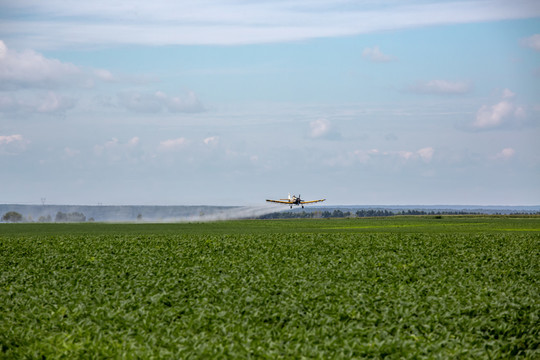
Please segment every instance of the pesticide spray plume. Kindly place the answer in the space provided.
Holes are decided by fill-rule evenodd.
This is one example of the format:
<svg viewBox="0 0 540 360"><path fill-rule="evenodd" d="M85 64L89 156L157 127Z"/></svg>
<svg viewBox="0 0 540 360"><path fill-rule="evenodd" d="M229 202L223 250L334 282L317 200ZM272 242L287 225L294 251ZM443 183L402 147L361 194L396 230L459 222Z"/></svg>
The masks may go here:
<svg viewBox="0 0 540 360"><path fill-rule="evenodd" d="M182 206L122 205L23 205L0 205L0 214L13 211L23 214L23 222L93 222L132 223L160 223L195 222L205 222L244 219L254 219L264 215L287 210L287 208L276 204L267 204L255 206Z"/></svg>
<svg viewBox="0 0 540 360"><path fill-rule="evenodd" d="M178 222L207 222L231 220L250 219L285 210L282 206L274 204L270 205L252 206L246 206L222 210L212 213L206 213L189 216L174 220Z"/></svg>
<svg viewBox="0 0 540 360"><path fill-rule="evenodd" d="M142 219L134 221L130 220L120 222L133 223L198 223L224 221L230 220L255 219L261 216L286 210L288 209L276 204L264 204L266 205L254 206L222 207L207 207L203 210L196 206L189 211L184 211L183 216L174 216L164 217L151 213L145 213ZM103 220L106 222L118 222L118 220Z"/></svg>

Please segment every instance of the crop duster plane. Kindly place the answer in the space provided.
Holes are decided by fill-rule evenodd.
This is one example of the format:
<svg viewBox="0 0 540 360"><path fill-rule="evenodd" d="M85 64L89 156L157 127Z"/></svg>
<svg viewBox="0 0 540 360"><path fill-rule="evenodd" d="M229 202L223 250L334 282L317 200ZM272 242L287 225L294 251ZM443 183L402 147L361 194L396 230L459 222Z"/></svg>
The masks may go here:
<svg viewBox="0 0 540 360"><path fill-rule="evenodd" d="M266 200L267 202L271 202L289 205L292 210L293 205L299 206L300 204L304 209L304 204L322 202L326 200L326 199L313 200L309 201L305 201L301 199L301 195L299 193L298 197L289 193L287 199L274 200L268 199Z"/></svg>

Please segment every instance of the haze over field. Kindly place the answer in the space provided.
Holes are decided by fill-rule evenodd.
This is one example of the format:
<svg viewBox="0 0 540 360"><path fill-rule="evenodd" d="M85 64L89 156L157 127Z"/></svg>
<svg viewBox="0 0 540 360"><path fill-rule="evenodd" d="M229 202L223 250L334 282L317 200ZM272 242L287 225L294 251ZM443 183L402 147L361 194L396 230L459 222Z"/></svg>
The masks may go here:
<svg viewBox="0 0 540 360"><path fill-rule="evenodd" d="M540 5L538 1L475 0L471 1L288 1L272 0L252 3L212 0L196 3L181 1L94 1L90 3L24 0L15 2L0 0L0 203L51 204L159 204L262 205L266 198L281 198L293 192L307 199L328 198L327 204L432 204L539 205L540 201Z"/></svg>

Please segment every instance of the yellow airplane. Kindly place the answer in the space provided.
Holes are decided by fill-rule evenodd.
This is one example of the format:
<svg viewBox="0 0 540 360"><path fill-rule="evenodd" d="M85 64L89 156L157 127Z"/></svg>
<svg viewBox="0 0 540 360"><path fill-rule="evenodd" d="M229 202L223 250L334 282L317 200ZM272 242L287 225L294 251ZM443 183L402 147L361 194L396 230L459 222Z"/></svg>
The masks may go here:
<svg viewBox="0 0 540 360"><path fill-rule="evenodd" d="M270 202L271 202L290 205L291 210L293 206L294 205L298 206L301 205L303 209L304 208L304 204L322 202L326 200L326 199L307 201L302 200L300 194L297 196L293 195L292 198L290 192L287 199L274 200L268 199L265 201Z"/></svg>

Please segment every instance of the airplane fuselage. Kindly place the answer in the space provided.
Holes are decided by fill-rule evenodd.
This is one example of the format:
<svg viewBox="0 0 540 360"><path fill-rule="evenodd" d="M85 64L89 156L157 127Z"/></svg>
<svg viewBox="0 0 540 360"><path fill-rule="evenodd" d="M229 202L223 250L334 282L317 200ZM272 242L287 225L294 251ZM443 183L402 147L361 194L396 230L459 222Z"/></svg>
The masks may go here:
<svg viewBox="0 0 540 360"><path fill-rule="evenodd" d="M298 197L295 195L290 196L290 192L288 198L284 199L276 200L267 199L266 201L268 202L272 202L277 203L289 205L291 209L293 205L299 206L301 205L303 209L304 208L304 204L309 203L313 203L325 201L325 199L306 201L302 200L300 194Z"/></svg>

